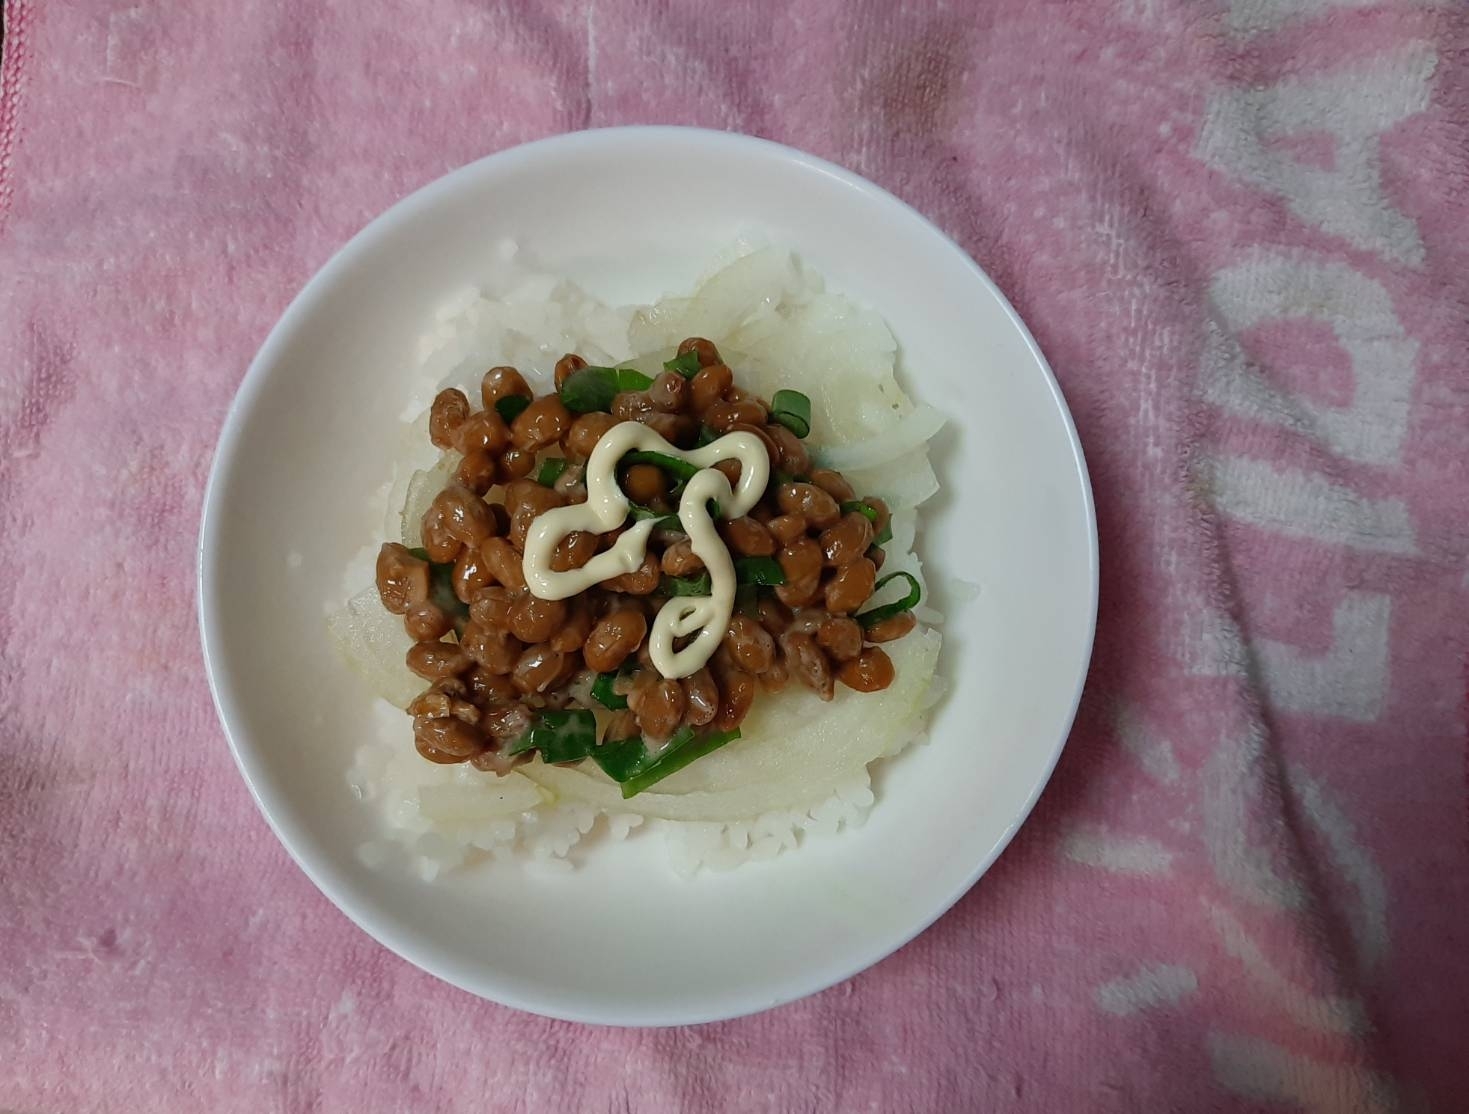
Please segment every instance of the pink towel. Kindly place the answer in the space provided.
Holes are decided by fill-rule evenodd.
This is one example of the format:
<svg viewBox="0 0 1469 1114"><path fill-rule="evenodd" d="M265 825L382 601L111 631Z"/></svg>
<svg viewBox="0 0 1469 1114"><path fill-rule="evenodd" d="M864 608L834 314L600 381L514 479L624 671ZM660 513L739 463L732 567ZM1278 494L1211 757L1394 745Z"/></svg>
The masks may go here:
<svg viewBox="0 0 1469 1114"><path fill-rule="evenodd" d="M1469 17L1457 0L1099 0L1089 3L785 0L678 5L624 0L400 4L365 0L164 4L156 0L6 0L0 107L0 1109L26 1112L683 1110L1405 1111L1469 1109L1469 872L1465 700L1469 526ZM250 357L292 295L346 237L407 191L483 154L566 129L631 122L684 122L769 135L849 166L907 198L957 238L1010 294L1055 365L1087 447L1100 515L1104 576L1095 665L1077 729L1035 816L979 887L915 943L842 987L760 1017L676 1031L603 1031L521 1015L452 990L388 954L341 917L290 862L254 810L214 722L195 634L192 571L201 492L219 424Z"/></svg>

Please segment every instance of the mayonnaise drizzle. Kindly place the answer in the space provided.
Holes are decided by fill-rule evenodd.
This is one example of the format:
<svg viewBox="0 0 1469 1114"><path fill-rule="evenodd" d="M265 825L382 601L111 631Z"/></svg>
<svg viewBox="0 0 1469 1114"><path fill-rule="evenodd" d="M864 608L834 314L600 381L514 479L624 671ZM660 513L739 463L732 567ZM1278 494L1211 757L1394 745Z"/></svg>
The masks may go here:
<svg viewBox="0 0 1469 1114"><path fill-rule="evenodd" d="M739 518L751 510L764 492L769 478L769 462L764 442L754 433L732 432L697 450L679 450L643 423L627 421L613 427L599 439L586 465L586 502L549 510L532 521L524 546L523 569L530 593L547 601L567 598L615 576L635 571L643 563L654 522L648 519L630 526L610 549L597 555L577 570L553 571L550 563L557 543L575 531L605 533L623 525L631 504L616 482L618 460L630 451L654 451L686 461L702 469L686 483L677 514L695 552L710 575L712 594L707 597L673 597L658 611L649 634L649 652L659 673L670 680L689 676L704 666L723 638L732 615L736 586L733 562L708 513L707 502L715 499L724 518ZM727 478L712 465L732 458L741 464L739 481L732 490ZM675 652L674 640L694 634L690 644Z"/></svg>

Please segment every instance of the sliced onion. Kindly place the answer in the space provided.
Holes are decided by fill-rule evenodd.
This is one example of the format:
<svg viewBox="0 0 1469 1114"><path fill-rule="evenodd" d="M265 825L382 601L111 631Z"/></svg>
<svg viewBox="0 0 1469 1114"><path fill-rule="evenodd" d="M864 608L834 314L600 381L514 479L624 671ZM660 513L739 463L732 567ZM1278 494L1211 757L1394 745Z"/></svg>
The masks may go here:
<svg viewBox="0 0 1469 1114"><path fill-rule="evenodd" d="M513 817L526 810L538 807L544 800L543 791L518 773L511 773L504 777L481 777L471 784L425 784L418 788L420 813L434 823L474 823L504 817Z"/></svg>
<svg viewBox="0 0 1469 1114"><path fill-rule="evenodd" d="M908 454L922 446L939 432L947 420L944 414L928 404L920 404L889 429L860 443L827 447L817 451L817 455L825 466L841 471L866 469L881 466Z"/></svg>
<svg viewBox="0 0 1469 1114"><path fill-rule="evenodd" d="M882 498L893 511L915 508L938 492L939 482L928 460L927 448L921 445L903 457L894 459L886 465L867 469L842 469L845 478L861 495Z"/></svg>
<svg viewBox="0 0 1469 1114"><path fill-rule="evenodd" d="M917 512L909 507L892 511L890 523L892 538L884 547L890 559L906 556L913 550L916 538L917 520Z"/></svg>
<svg viewBox="0 0 1469 1114"><path fill-rule="evenodd" d="M446 453L432 469L415 471L410 478L401 515L401 543L410 548L422 546L422 521L431 503L444 488L453 474L458 462L457 454Z"/></svg>
<svg viewBox="0 0 1469 1114"><path fill-rule="evenodd" d="M405 708L427 685L407 669L405 655L414 642L404 630L402 618L384 609L375 586L370 586L351 598L343 608L329 617L328 628L342 657L362 676L374 693L399 708Z"/></svg>
<svg viewBox="0 0 1469 1114"><path fill-rule="evenodd" d="M685 337L677 335L687 317L692 298L664 298L654 305L641 308L634 313L628 332L630 345L635 352L648 352L676 345Z"/></svg>
<svg viewBox="0 0 1469 1114"><path fill-rule="evenodd" d="M887 647L897 674L891 687L875 697L842 690L830 704L794 685L775 698L757 700L742 728L743 738L699 760L650 791L624 802L619 787L588 762L576 767L549 767L535 761L519 771L566 801L582 801L604 809L679 820L726 822L747 821L771 812L809 809L830 797L838 788L860 778L871 761L897 752L923 731L931 685L942 639L935 630L919 630Z"/></svg>

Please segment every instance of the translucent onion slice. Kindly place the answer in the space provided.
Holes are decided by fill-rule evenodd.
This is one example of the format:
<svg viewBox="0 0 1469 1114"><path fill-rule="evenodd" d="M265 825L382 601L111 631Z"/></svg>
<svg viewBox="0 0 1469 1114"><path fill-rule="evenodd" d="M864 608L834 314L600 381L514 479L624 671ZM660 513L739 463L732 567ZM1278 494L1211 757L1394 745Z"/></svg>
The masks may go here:
<svg viewBox="0 0 1469 1114"><path fill-rule="evenodd" d="M500 778L476 773L475 780L468 784L421 785L418 790L419 808L423 817L435 823L467 824L505 817L513 817L526 810L536 808L546 800L544 791L518 773L512 773Z"/></svg>
<svg viewBox="0 0 1469 1114"><path fill-rule="evenodd" d="M758 698L742 729L742 738L682 770L652 790L624 802L619 787L590 763L575 768L549 767L536 762L519 771L565 801L582 801L605 810L678 820L724 822L748 819L774 811L801 810L818 804L863 773L870 762L900 750L922 732L926 718L927 699L942 639L936 631L918 630L886 647L897 673L893 685L880 694L861 694L841 689L830 704L793 685L778 697Z"/></svg>
<svg viewBox="0 0 1469 1114"><path fill-rule="evenodd" d="M842 471L871 469L888 464L921 448L938 433L947 420L944 414L928 404L920 404L890 428L859 443L829 446L819 449L817 454L825 466Z"/></svg>
<svg viewBox="0 0 1469 1114"><path fill-rule="evenodd" d="M886 465L872 468L845 468L841 470L848 481L860 494L881 498L894 510L916 508L939 491L938 480L929 462L927 446L921 445L904 456L893 460Z"/></svg>
<svg viewBox="0 0 1469 1114"><path fill-rule="evenodd" d="M402 544L410 548L422 547L422 521L433 500L442 491L453 475L458 465L458 455L453 453L445 453L434 467L424 470L416 470L409 479L400 516Z"/></svg>
<svg viewBox="0 0 1469 1114"><path fill-rule="evenodd" d="M375 586L370 586L350 599L343 608L330 616L327 621L329 632L341 656L364 679L375 694L399 708L405 708L428 685L406 668L405 657L413 642L404 629L402 618L389 612L383 607Z"/></svg>

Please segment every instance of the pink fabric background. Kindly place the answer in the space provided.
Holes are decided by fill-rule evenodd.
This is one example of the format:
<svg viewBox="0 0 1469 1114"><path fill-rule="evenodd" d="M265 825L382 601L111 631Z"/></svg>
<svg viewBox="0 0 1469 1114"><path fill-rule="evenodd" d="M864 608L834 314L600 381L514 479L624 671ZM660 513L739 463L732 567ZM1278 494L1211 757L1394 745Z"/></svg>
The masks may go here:
<svg viewBox="0 0 1469 1114"><path fill-rule="evenodd" d="M392 4L374 0L168 4L152 0L8 0L0 102L0 973L0 1109L20 1111L661 1110L1442 1111L1469 1110L1469 824L1466 820L1466 435L1469 431L1469 14L1461 4L1350 0L1181 0L666 4L640 0ZM404 193L476 157L553 132L627 122L694 123L767 135L848 165L907 198L958 239L1009 293L1056 367L1087 446L1100 515L1105 570L1096 660L1077 729L1036 814L985 881L934 928L878 967L829 992L760 1017L679 1031L602 1031L517 1014L442 986L374 945L310 887L257 817L216 726L199 660L191 579L200 497L217 429L251 355L294 292L352 232Z"/></svg>

